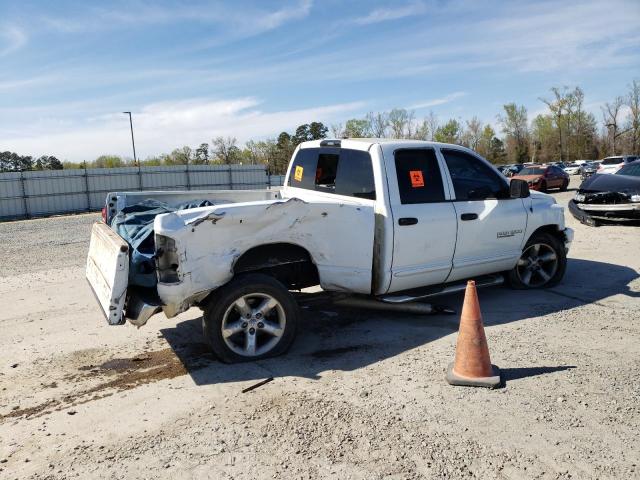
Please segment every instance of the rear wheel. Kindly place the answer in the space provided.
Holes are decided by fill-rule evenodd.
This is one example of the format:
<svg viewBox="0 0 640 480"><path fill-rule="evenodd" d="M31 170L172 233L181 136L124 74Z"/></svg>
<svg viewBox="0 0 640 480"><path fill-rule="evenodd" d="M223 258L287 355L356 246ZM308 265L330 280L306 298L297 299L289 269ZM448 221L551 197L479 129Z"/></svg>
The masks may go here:
<svg viewBox="0 0 640 480"><path fill-rule="evenodd" d="M540 232L533 235L526 244L516 265L508 274L508 281L513 288L522 289L548 288L557 284L563 278L566 268L566 255L563 243L557 237L545 232Z"/></svg>
<svg viewBox="0 0 640 480"><path fill-rule="evenodd" d="M214 293L204 310L203 321L203 329L205 337L216 355L223 361L229 363L252 361L275 356L284 353L290 346L294 339L299 315L298 307L292 295L282 284L273 278L262 274L246 274L238 277Z"/></svg>
<svg viewBox="0 0 640 480"><path fill-rule="evenodd" d="M548 190L546 181L541 181L540 186L540 191L546 193Z"/></svg>

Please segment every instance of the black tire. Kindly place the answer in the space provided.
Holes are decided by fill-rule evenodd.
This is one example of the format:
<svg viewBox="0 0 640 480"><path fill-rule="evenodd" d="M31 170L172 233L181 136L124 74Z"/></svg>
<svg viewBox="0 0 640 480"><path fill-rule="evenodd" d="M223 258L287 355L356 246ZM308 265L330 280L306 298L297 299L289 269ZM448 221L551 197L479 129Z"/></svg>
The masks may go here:
<svg viewBox="0 0 640 480"><path fill-rule="evenodd" d="M563 277L566 270L567 259L563 242L557 236L544 232L538 232L531 236L523 249L523 253L516 266L507 273L507 282L512 288L519 289L528 289L549 288L558 284ZM549 263L552 260L540 260L544 256L548 256L552 250L555 255L557 260L556 268L551 269ZM535 245L541 245L538 250L543 252L534 257ZM526 271L533 271L527 280L527 275ZM549 277L547 281L540 272ZM530 259L536 258L537 262L532 262ZM520 264L527 261L526 265Z"/></svg>
<svg viewBox="0 0 640 480"><path fill-rule="evenodd" d="M214 292L204 308L203 321L203 332L208 343L219 359L227 363L233 363L253 361L276 356L285 353L291 345L295 337L300 314L298 306L294 298L284 285L272 277L262 274L246 274L237 277L227 284ZM278 302L264 316L256 317L259 303L270 298ZM241 311L237 305L244 301L245 310L248 306L252 318L241 317ZM267 332L281 330L280 336ZM223 336L223 326L228 334ZM253 342L253 352L248 344ZM250 343L250 335L255 336ZM259 352L262 347L267 350ZM274 326L281 327L274 330Z"/></svg>
<svg viewBox="0 0 640 480"><path fill-rule="evenodd" d="M567 191L569 183L569 180L565 180L562 185L560 189L560 191Z"/></svg>
<svg viewBox="0 0 640 480"><path fill-rule="evenodd" d="M542 181L540 185L540 191L544 193L548 192L548 190L547 186L546 181Z"/></svg>

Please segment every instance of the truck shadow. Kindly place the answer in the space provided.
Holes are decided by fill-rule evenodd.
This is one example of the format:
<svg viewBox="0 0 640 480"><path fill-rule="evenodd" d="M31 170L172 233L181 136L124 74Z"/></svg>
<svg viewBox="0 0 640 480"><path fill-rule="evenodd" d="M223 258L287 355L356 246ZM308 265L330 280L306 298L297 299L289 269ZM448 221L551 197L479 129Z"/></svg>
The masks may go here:
<svg viewBox="0 0 640 480"><path fill-rule="evenodd" d="M295 343L286 355L276 358L241 364L227 365L217 361L204 343L200 318L184 321L171 328L161 329L162 334L196 384L201 385L291 376L318 379L321 372L333 370L351 371L389 359L399 354L455 333L458 327L458 315L416 315L344 308L330 304L303 308L302 320ZM640 292L630 290L629 284L640 276L634 269L618 265L579 259L569 259L566 276L561 284L549 290L519 291L498 287L480 290L479 295L483 317L491 345L491 326L515 322L591 304L612 308L619 306L617 295L640 298ZM507 370L511 380L563 370L571 367L540 365L530 365L525 367ZM435 298L434 303L450 306L460 312L463 300L463 293ZM444 358L439 350L434 352L434 363L442 366L443 372L454 353L453 348ZM610 322L615 323L614 309ZM498 360L501 354L495 351Z"/></svg>

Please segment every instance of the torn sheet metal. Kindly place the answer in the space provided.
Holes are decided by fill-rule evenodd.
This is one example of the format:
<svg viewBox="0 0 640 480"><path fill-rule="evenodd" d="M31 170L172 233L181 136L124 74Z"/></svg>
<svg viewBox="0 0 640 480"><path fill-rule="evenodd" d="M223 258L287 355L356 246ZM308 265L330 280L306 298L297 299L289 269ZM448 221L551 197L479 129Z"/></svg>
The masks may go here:
<svg viewBox="0 0 640 480"><path fill-rule="evenodd" d="M181 211L157 217L154 226L156 234L174 238L181 260L179 267L181 281L177 283L158 283L158 294L165 304L180 304L197 293L213 289L228 282L233 275L233 265L242 254L251 248L272 243L290 243L307 249L317 267L321 286L335 290L369 294L371 289L374 225L373 206L354 203L323 201L306 202L296 197L282 201L263 201L239 203L199 209L195 211ZM221 219L219 224L206 220Z"/></svg>

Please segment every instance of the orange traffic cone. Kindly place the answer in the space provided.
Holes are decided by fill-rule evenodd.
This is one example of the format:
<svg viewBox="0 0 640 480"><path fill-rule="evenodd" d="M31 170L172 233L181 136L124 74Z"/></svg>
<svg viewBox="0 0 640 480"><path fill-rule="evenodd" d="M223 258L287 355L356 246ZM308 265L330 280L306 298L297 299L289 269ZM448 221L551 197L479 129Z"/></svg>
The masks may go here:
<svg viewBox="0 0 640 480"><path fill-rule="evenodd" d="M468 281L462 311L456 348L455 361L448 366L446 378L447 382L452 385L471 386L479 386L491 388L496 388L501 382L499 369L491 363L488 346L486 339L474 280Z"/></svg>

